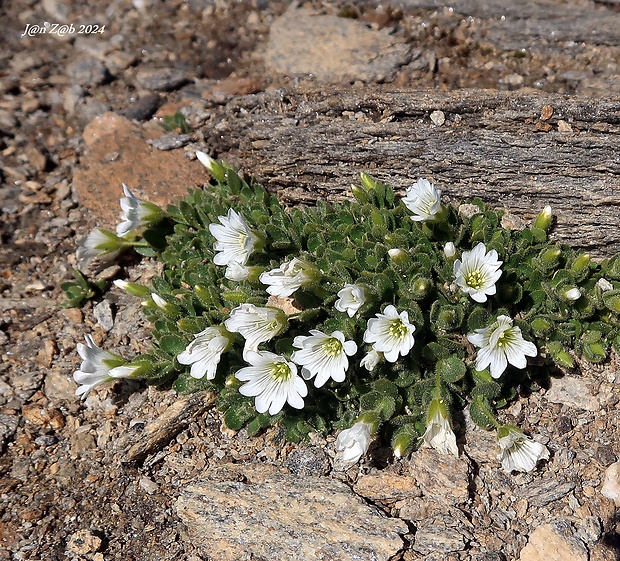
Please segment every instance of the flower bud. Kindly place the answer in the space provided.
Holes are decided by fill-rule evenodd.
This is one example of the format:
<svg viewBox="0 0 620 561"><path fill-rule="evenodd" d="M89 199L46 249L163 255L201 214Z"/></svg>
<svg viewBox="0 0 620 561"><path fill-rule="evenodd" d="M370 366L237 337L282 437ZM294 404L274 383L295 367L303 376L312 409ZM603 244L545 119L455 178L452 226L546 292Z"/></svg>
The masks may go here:
<svg viewBox="0 0 620 561"><path fill-rule="evenodd" d="M550 268L554 267L558 265L561 254L561 250L558 248L550 248L541 252L539 256L542 262L545 266Z"/></svg>
<svg viewBox="0 0 620 561"><path fill-rule="evenodd" d="M588 254L583 254L578 256L575 260L571 266L571 272L575 275L579 276L587 270L590 264L591 259Z"/></svg>
<svg viewBox="0 0 620 561"><path fill-rule="evenodd" d="M402 267L406 265L411 261L411 257L407 251L398 248L394 248L389 250L388 249L388 253L393 262L397 265Z"/></svg>
<svg viewBox="0 0 620 561"><path fill-rule="evenodd" d="M166 315L173 316L177 316L180 311L180 307L175 304L170 303L156 293L151 293L151 298L142 302L142 305L148 308L154 309L157 308L164 312Z"/></svg>
<svg viewBox="0 0 620 561"><path fill-rule="evenodd" d="M200 163L207 169L211 176L215 178L218 182L226 182L227 176L225 167L223 166L216 160L205 153L200 151L196 151L196 156Z"/></svg>
<svg viewBox="0 0 620 561"><path fill-rule="evenodd" d="M452 242L447 242L444 247L443 250L444 254L447 259L449 259L453 258L456 254L456 248L454 243Z"/></svg>
<svg viewBox="0 0 620 561"><path fill-rule="evenodd" d="M605 292L613 289L613 285L608 281L604 278L600 278L596 283L595 287L598 287L601 291Z"/></svg>
<svg viewBox="0 0 620 561"><path fill-rule="evenodd" d="M422 298L426 296L430 291L432 287L432 283L429 279L420 277L414 280L412 288L413 293L418 297Z"/></svg>
<svg viewBox="0 0 620 561"><path fill-rule="evenodd" d="M126 292L131 295L141 298L144 298L150 295L151 292L149 288L140 284L126 281L121 279L113 280L113 284L118 288Z"/></svg>
<svg viewBox="0 0 620 561"><path fill-rule="evenodd" d="M570 301L574 301L578 300L581 296L581 292L577 287L573 287L564 290L562 295L565 300Z"/></svg>
<svg viewBox="0 0 620 561"><path fill-rule="evenodd" d="M533 226L542 230L548 231L551 226L553 221L553 217L551 207L547 205L536 218Z"/></svg>
<svg viewBox="0 0 620 561"><path fill-rule="evenodd" d="M407 455L414 447L419 437L412 425L404 425L396 430L392 437L391 444L392 444L393 452L395 458L401 458Z"/></svg>

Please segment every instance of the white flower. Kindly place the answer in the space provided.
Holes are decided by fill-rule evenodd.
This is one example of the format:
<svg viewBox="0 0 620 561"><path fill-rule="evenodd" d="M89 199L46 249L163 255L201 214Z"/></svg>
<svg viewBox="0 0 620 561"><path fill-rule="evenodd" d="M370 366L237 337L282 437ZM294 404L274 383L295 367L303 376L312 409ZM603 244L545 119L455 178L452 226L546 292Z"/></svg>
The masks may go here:
<svg viewBox="0 0 620 561"><path fill-rule="evenodd" d="M441 210L441 190L438 189L426 179L418 179L418 181L409 187L406 191L405 197L402 200L406 207L414 214L411 218L414 221L421 221L434 220L436 216Z"/></svg>
<svg viewBox="0 0 620 561"><path fill-rule="evenodd" d="M247 279L250 271L249 268L244 265L234 261L231 261L227 266L225 273L225 277L230 280L237 281L242 281Z"/></svg>
<svg viewBox="0 0 620 561"><path fill-rule="evenodd" d="M443 454L451 453L458 457L459 454L455 435L451 427L449 415L443 399L435 398L431 401L427 415L427 421L426 430L422 438L425 445L433 448Z"/></svg>
<svg viewBox="0 0 620 561"><path fill-rule="evenodd" d="M518 428L510 425L506 425L499 428L497 432L497 436L498 442L501 452L498 456L504 470L509 473L513 471L520 471L529 472L534 469L539 460L544 459L549 459L549 451L543 444L539 443L528 437Z"/></svg>
<svg viewBox="0 0 620 561"><path fill-rule="evenodd" d="M123 246L123 240L111 232L100 228L96 228L80 241L76 254L78 265L81 269L85 269L94 258L106 255L112 260L118 254Z"/></svg>
<svg viewBox="0 0 620 561"><path fill-rule="evenodd" d="M335 303L336 310L347 313L349 317L353 317L366 300L366 291L361 287L354 284L346 284L337 294L339 298Z"/></svg>
<svg viewBox="0 0 620 561"><path fill-rule="evenodd" d="M392 259L397 260L403 257L408 255L407 252L406 252L399 248L393 248L388 250L388 254Z"/></svg>
<svg viewBox="0 0 620 561"><path fill-rule="evenodd" d="M574 287L573 288L567 289L563 292L563 295L566 300L570 301L574 301L578 300L581 296L581 293L579 289L580 288Z"/></svg>
<svg viewBox="0 0 620 561"><path fill-rule="evenodd" d="M497 251L492 250L487 253L485 244L481 242L473 250L463 252L462 261L458 259L454 262L453 269L456 278L455 282L463 291L471 296L474 301L482 303L487 301L487 296L496 294L496 289L495 284L500 277L502 272L500 268L503 262L498 260L498 256Z"/></svg>
<svg viewBox="0 0 620 561"><path fill-rule="evenodd" d="M245 303L235 308L231 311L230 316L224 323L228 331L241 334L246 339L244 354L248 351L256 351L260 343L268 341L283 331L287 324L286 314L281 310L274 308L264 308Z"/></svg>
<svg viewBox="0 0 620 561"><path fill-rule="evenodd" d="M456 255L456 248L454 243L452 242L447 242L444 246L443 250L444 254L447 259L450 259Z"/></svg>
<svg viewBox="0 0 620 561"><path fill-rule="evenodd" d="M196 151L196 156L199 161L210 173L214 174L215 169L215 165L217 165L217 161L206 153L200 151Z"/></svg>
<svg viewBox="0 0 620 561"><path fill-rule="evenodd" d="M372 371L376 366L383 358L383 353L377 351L372 348L362 359L360 362L360 365L365 368L369 371Z"/></svg>
<svg viewBox="0 0 620 561"><path fill-rule="evenodd" d="M163 214L161 210L157 205L143 201L134 196L126 184L122 184L125 197L120 199L120 205L122 210L121 217L122 222L118 224L116 230L118 236L123 237L130 233L144 226L158 222L162 218Z"/></svg>
<svg viewBox="0 0 620 561"><path fill-rule="evenodd" d="M534 227L542 229L546 231L548 230L552 223L553 219L552 211L551 207L547 204L541 212L537 217L534 223Z"/></svg>
<svg viewBox="0 0 620 561"><path fill-rule="evenodd" d="M596 283L596 285L601 291L605 292L613 289L613 285L607 280L606 279L601 277Z"/></svg>
<svg viewBox="0 0 620 561"><path fill-rule="evenodd" d="M476 361L476 368L479 372L490 366L490 373L493 378L498 378L505 370L508 363L518 368L525 368L527 364L526 356L537 356L537 348L533 343L524 340L520 328L513 325L513 321L510 317L502 315L488 328L476 329L476 333L467 335L467 339L475 346L480 347Z"/></svg>
<svg viewBox="0 0 620 561"><path fill-rule="evenodd" d="M361 421L356 423L350 428L342 431L338 436L335 444L338 452L342 453L342 461L349 464L355 464L361 457L365 455L368 450L371 440L371 424Z"/></svg>
<svg viewBox="0 0 620 561"><path fill-rule="evenodd" d="M207 328L199 333L194 335L194 340L188 345L184 351L177 356L178 362L184 365L191 365L190 375L198 380L206 376L207 381L215 378L217 367L224 352L228 351L232 344L233 340L233 336L223 326L212 326Z"/></svg>
<svg viewBox="0 0 620 561"><path fill-rule="evenodd" d="M413 333L416 327L408 321L408 314L405 310L399 314L393 305L388 305L382 314L377 314L376 318L372 318L368 320L367 328L363 336L364 342L372 343L375 351L384 353L385 359L390 362L395 362L399 355L405 356L414 345L414 340Z"/></svg>
<svg viewBox="0 0 620 561"><path fill-rule="evenodd" d="M280 267L267 272L263 272L259 278L262 283L268 285L267 291L270 295L282 297L289 297L298 289L303 286L310 284L316 280L316 272L314 268L305 262L294 257L291 261L284 262Z"/></svg>
<svg viewBox="0 0 620 561"><path fill-rule="evenodd" d="M80 384L75 393L85 399L91 390L102 383L116 379L130 376L136 369L136 367L127 367L123 366L126 361L117 355L101 349L95 343L91 335L85 335L86 345L78 342L77 349L78 353L83 360L79 370L75 371L73 375L74 381L78 384Z"/></svg>
<svg viewBox="0 0 620 561"><path fill-rule="evenodd" d="M346 341L343 333L335 330L330 336L318 330L310 330L311 336L296 336L292 345L299 349L292 354L291 360L302 367L302 377L307 380L315 376L314 386L318 388L323 386L330 378L337 382L343 382L349 365L348 356L354 355L357 351L357 344L353 341Z"/></svg>
<svg viewBox="0 0 620 561"><path fill-rule="evenodd" d="M156 293L151 293L151 298L153 301L160 309L165 310L169 304L168 303L164 298L160 296Z"/></svg>
<svg viewBox="0 0 620 561"><path fill-rule="evenodd" d="M255 407L260 414L269 411L269 415L274 415L281 411L285 403L296 409L301 409L305 406L303 398L307 395L307 388L302 378L297 375L297 367L283 357L270 352L260 352L248 351L246 358L251 365L243 368L236 372L236 378L246 383L239 388L239 392L244 396L255 397Z"/></svg>
<svg viewBox="0 0 620 561"><path fill-rule="evenodd" d="M256 249L259 238L250 228L244 218L233 209L231 208L228 212L227 216L219 216L218 219L221 224L209 224L209 230L216 239L214 245L214 249L217 253L214 258L215 265L227 265L233 262L245 265L247 262L251 253Z"/></svg>

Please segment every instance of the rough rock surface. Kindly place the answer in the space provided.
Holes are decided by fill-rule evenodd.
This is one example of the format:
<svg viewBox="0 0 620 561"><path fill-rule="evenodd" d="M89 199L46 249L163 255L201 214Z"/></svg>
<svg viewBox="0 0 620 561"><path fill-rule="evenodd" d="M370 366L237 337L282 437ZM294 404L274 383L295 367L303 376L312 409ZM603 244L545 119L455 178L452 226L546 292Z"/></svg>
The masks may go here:
<svg viewBox="0 0 620 561"><path fill-rule="evenodd" d="M425 450L398 461L378 442L363 463L341 472L335 467L334 435L315 436L310 444L288 444L277 426L255 437L229 430L207 396L182 400L174 391L126 380L102 386L80 402L72 376L80 361L75 348L90 333L101 347L130 358L148 349L150 328L142 318L140 301L112 287L80 309L64 309L60 285L71 278L77 240L96 223L113 229L119 214L120 182L127 182L139 196L163 203L206 180L203 168L191 159L196 149L231 158L250 174L263 173L272 189L290 204L346 196L350 175L362 169L391 182L397 170L403 182L428 171L443 183L497 201L497 187L506 186L501 204L523 215L550 202L542 185L557 185L556 196L574 207L582 223L565 234L576 246L596 245L604 255L617 236L618 170L616 156L606 157L617 136L620 78L618 1L476 1L403 0L378 3L353 0L300 3L297 14L327 44L340 45L340 57L320 58L322 45L310 45L286 15L290 1L133 0L99 3L89 0L18 0L1 3L0 80L0 561L206 561L209 557L176 510L183 500L200 500L187 492L207 475L221 490L232 483L248 493L253 489L281 492L265 474L273 473L281 481L313 480L348 502L337 524L364 544L363 526L346 527L349 510L369 514L391 533L380 536L367 532L393 561L510 561L538 553L542 538L557 540L558 551L599 561L619 559L618 505L608 496L606 478L620 459L620 363L616 355L603 365L579 364L569 378L580 380L567 395L556 393L562 382L522 395L500 413L500 421L517 424L549 446L551 458L531 474L504 474L498 466L495 435L473 428L466 418L454 420L462 456L447 459ZM159 272L149 261L129 257L100 273L99 280L126 279L146 283ZM102 33L26 33L26 27L46 22L106 25ZM191 131L165 130L161 125L179 110ZM256 474L230 483L218 468ZM489 162L483 181L473 181L472 163ZM349 159L335 162L334 138L340 139ZM612 240L599 235L604 216L611 216ZM582 186L593 195L575 204L573 186ZM271 537L265 531L255 551L267 551ZM576 167L575 152L589 156L586 166ZM231 496L220 494L216 506L223 512ZM533 163L541 162L549 172L541 177ZM264 59L275 52L283 67ZM240 559L259 556L248 550Z"/></svg>
<svg viewBox="0 0 620 561"><path fill-rule="evenodd" d="M291 76L308 75L322 82L339 83L392 81L400 68L410 61L410 48L401 41L383 30L372 30L362 23L351 19L345 19L334 16L314 14L308 10L291 7L287 12L272 24L270 38L265 55L265 62L275 71ZM289 47L295 45L294 50Z"/></svg>
<svg viewBox="0 0 620 561"><path fill-rule="evenodd" d="M164 152L148 144L154 135L161 136L162 131L152 127L148 128L140 127L122 116L112 113L107 113L91 121L84 129L83 137L87 150L79 168L74 175L74 187L83 205L91 209L101 224L117 222L118 213L118 199L123 196L122 183L127 184L136 196L164 206L187 194L187 189L201 186L207 178L203 166L196 161L190 162L178 151Z"/></svg>
<svg viewBox="0 0 620 561"><path fill-rule="evenodd" d="M249 465L245 466L223 466L188 486L177 501L176 511L188 528L190 539L199 544L206 557L223 561L232 561L240 559L249 552L256 558L308 561L389 560L402 548L402 536L408 533L407 525L397 519L388 518L376 508L367 504L354 494L346 484L327 478L312 476L297 476L276 471L272 466Z"/></svg>

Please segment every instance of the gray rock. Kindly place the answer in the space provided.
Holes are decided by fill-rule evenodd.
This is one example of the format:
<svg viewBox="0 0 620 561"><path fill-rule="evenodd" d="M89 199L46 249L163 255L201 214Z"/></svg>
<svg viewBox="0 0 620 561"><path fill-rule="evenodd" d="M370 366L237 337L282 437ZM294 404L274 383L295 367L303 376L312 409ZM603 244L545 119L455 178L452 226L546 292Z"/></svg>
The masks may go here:
<svg viewBox="0 0 620 561"><path fill-rule="evenodd" d="M362 23L354 20L328 15L314 15L308 10L292 8L272 24L270 38L265 57L266 64L278 72L289 75L302 75L311 76L321 81L336 83L348 83L356 81L369 82L383 82L393 80L400 67L408 63L411 58L410 47L385 31L372 30Z"/></svg>
<svg viewBox="0 0 620 561"><path fill-rule="evenodd" d="M0 414L0 453L3 452L6 445L12 438L16 431L18 426L18 418L14 415L10 415Z"/></svg>
<svg viewBox="0 0 620 561"><path fill-rule="evenodd" d="M294 474L300 476L311 476L324 475L329 471L330 465L328 457L323 447L313 446L308 447L299 449L294 451L287 460L284 465Z"/></svg>
<svg viewBox="0 0 620 561"><path fill-rule="evenodd" d="M600 411L601 405L593 395L586 380L567 376L552 379L551 387L547 392L545 396L551 403L560 403L572 408L582 409L590 411Z"/></svg>
<svg viewBox="0 0 620 561"><path fill-rule="evenodd" d="M470 537L469 533L465 534L460 528L451 527L446 524L446 520L442 517L430 519L426 519L419 527L415 535L415 540L412 549L421 553L439 551L447 553L450 552L462 551L466 546Z"/></svg>
<svg viewBox="0 0 620 561"><path fill-rule="evenodd" d="M189 82L189 77L183 69L163 67L165 68L150 68L142 69L137 72L136 79L137 83L142 87L148 90L171 91L177 89L181 86Z"/></svg>
<svg viewBox="0 0 620 561"><path fill-rule="evenodd" d="M95 319L101 328L107 332L113 328L114 324L114 319L112 310L110 305L108 301L104 300L94 306L93 311L93 315Z"/></svg>
<svg viewBox="0 0 620 561"><path fill-rule="evenodd" d="M244 465L231 464L209 473L205 479L188 486L176 502L176 512L187 527L191 542L200 545L205 556L220 561L232 561L251 557L255 559L285 559L289 561L388 561L404 546L401 536L409 532L406 524L397 519L390 519L355 495L346 484L329 478L307 476L301 477L276 471L275 467L262 464Z"/></svg>
<svg viewBox="0 0 620 561"><path fill-rule="evenodd" d="M147 140L147 143L160 150L165 151L181 148L190 142L192 138L190 134L166 134L159 138Z"/></svg>
<svg viewBox="0 0 620 561"><path fill-rule="evenodd" d="M144 121L150 118L157 110L162 103L162 99L158 94L152 93L141 97L129 105L124 114L127 119L140 121Z"/></svg>
<svg viewBox="0 0 620 561"><path fill-rule="evenodd" d="M577 485L571 481L560 481L556 479L543 479L532 482L525 487L522 497L528 500L530 504L537 506L544 506L560 499L572 491Z"/></svg>
<svg viewBox="0 0 620 561"><path fill-rule="evenodd" d="M67 74L73 83L77 84L84 87L93 87L101 85L109 81L110 76L105 66L99 61L93 58L80 58L68 66L67 70Z"/></svg>

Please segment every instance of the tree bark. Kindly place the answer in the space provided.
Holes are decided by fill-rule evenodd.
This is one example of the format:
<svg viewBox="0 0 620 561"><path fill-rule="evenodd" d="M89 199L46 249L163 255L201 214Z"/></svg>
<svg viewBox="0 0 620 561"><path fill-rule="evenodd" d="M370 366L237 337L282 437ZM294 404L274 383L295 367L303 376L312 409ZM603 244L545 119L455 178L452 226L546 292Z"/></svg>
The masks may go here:
<svg viewBox="0 0 620 561"><path fill-rule="evenodd" d="M478 90L389 92L376 90L338 89L316 91L276 90L234 99L213 109L213 125L205 128L205 141L215 155L245 170L290 203L310 203L318 198L334 200L347 196L351 183L357 183L359 172L364 171L396 188L400 193L420 176L433 180L451 202L475 197L530 220L548 203L558 217L556 235L559 241L588 249L593 255L606 256L620 251L620 143L620 100L601 100L542 94L504 93Z"/></svg>

